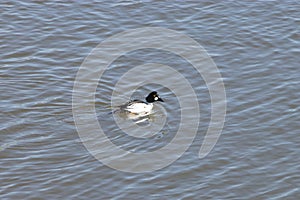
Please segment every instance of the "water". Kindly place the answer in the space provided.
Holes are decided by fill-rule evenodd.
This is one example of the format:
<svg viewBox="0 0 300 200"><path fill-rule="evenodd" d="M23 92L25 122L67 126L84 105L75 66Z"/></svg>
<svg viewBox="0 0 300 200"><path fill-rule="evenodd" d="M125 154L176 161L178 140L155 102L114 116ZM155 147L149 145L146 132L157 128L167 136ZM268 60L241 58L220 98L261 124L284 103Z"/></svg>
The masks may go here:
<svg viewBox="0 0 300 200"><path fill-rule="evenodd" d="M299 55L300 33L300 4L296 1L261 1L255 2L247 1L229 2L197 1L180 2L134 1L101 2L91 1L69 3L57 1L46 2L36 1L24 2L18 1L1 2L0 57L1 129L0 140L0 199L50 199L65 198L88 199L164 199L168 198L181 199L296 199L300 198L299 154L300 144L299 107L300 59ZM86 150L77 133L72 114L72 90L75 77L80 65L93 48L108 37L128 29L156 26L176 30L193 38L207 50L219 68L223 77L227 95L227 111L226 122L221 136L217 144L209 155L203 159L198 159L198 153L210 120L210 98L205 82L184 69L191 66L183 59L167 53L153 50L146 50L129 53L117 59L111 66L113 70L105 73L103 87L97 87L96 106L98 118L110 132L109 138L116 144L133 151L152 151L162 147L172 140L178 125L177 115L181 111L172 108L179 106L173 94L166 88L160 85L141 86L134 95L140 97L147 91L153 88L159 90L161 96L169 101L165 104L161 104L168 114L169 123L163 133L155 135L149 140L135 140L118 131L113 123L102 114L110 110L110 96L117 73L123 73L134 66L150 62L157 62L171 66L183 72L196 89L200 104L201 120L197 135L193 143L183 156L169 166L154 172L136 174L123 172L109 168L98 161Z"/></svg>

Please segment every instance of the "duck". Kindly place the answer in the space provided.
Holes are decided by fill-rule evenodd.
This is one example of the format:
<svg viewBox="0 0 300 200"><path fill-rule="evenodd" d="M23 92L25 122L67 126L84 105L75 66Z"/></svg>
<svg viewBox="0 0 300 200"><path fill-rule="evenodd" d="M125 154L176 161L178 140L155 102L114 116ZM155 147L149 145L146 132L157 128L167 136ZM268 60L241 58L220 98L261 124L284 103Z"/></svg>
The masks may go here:
<svg viewBox="0 0 300 200"><path fill-rule="evenodd" d="M163 102L165 101L163 99L159 97L158 93L155 91L150 92L148 95L145 99L147 101L137 100L137 99L130 101L127 103L121 106L121 110L125 111L126 112L139 115L142 114L150 114L153 108L153 103L158 101Z"/></svg>

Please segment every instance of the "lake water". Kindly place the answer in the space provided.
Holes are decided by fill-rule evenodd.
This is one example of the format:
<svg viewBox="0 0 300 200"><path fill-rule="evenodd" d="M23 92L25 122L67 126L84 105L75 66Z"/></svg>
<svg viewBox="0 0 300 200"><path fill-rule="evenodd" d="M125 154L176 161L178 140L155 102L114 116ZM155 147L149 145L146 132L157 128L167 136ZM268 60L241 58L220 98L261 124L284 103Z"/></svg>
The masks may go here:
<svg viewBox="0 0 300 200"><path fill-rule="evenodd" d="M300 3L296 1L185 1L107 1L103 2L91 1L74 2L52 1L1 1L0 56L0 123L0 199L213 199L300 199L300 123L300 66ZM156 112L135 128L136 132L131 137L118 128L116 120L132 129L132 121L110 113L112 91L123 74L134 67L151 63L158 63L172 67L183 75L193 87L198 100L201 115L195 138L181 157L167 166L149 172L133 173L112 168L96 159L86 147L75 126L72 108L72 98L74 82L80 66L95 47L108 38L123 31L151 27L159 27L176 31L193 39L203 46L216 64L222 76L226 91L227 112L225 124L220 137L213 149L206 157L199 159L198 154L212 116L210 92L203 78L195 73L190 63L180 56L158 49L144 49L128 52L114 61L104 73L96 89L95 106L97 120L112 143L127 151L141 153L157 151L172 142L181 123L181 114L194 108L192 104L182 107L177 95L164 85L155 83L138 85L133 81L124 86L130 88L136 87L135 91L126 90L123 94L117 93L125 102L131 98L142 98L153 90L157 90L165 102L153 105ZM164 120L163 129L145 138L138 138L139 129L158 126ZM136 163L127 163L127 168L132 169L138 164L151 165L153 160L143 159ZM140 77L148 79L149 71L141 70ZM186 125L195 118L191 115L186 115ZM171 159L175 155L163 154L162 159ZM166 75L172 83L176 84L179 80ZM166 72L157 68L157 74ZM140 131L142 137L148 131ZM116 45L121 44L126 41L117 41ZM86 82L92 81L87 77ZM87 73L93 75L94 71Z"/></svg>

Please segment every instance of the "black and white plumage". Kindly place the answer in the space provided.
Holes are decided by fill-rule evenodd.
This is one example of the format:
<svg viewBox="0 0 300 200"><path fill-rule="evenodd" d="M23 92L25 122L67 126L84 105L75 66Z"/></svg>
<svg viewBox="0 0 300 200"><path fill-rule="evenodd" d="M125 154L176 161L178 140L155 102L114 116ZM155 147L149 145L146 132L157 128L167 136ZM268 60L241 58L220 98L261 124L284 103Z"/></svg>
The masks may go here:
<svg viewBox="0 0 300 200"><path fill-rule="evenodd" d="M121 110L124 111L135 114L147 114L151 113L153 107L153 103L157 101L165 102L157 95L159 94L155 91L153 91L144 99L146 99L146 103L145 101L137 100L133 100L121 106Z"/></svg>

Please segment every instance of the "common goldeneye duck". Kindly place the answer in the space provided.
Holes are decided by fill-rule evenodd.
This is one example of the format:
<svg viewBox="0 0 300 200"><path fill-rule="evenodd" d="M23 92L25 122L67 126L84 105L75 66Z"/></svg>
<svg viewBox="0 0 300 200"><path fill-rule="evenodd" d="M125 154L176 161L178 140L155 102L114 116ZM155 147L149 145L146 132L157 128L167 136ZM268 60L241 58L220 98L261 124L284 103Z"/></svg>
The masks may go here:
<svg viewBox="0 0 300 200"><path fill-rule="evenodd" d="M159 94L155 91L153 91L145 98L146 100L146 102L139 100L133 100L122 106L121 105L121 110L122 110L135 114L149 114L152 110L153 106L153 102L159 101L164 102L158 95Z"/></svg>

